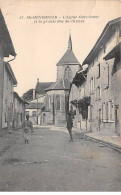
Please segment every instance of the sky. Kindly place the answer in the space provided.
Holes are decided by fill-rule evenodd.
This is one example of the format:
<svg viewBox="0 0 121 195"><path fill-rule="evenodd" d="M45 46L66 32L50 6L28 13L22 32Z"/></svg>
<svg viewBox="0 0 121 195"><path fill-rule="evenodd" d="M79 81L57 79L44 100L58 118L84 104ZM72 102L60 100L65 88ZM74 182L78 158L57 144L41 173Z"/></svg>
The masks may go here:
<svg viewBox="0 0 121 195"><path fill-rule="evenodd" d="M107 23L112 20L121 16L121 0L79 0L81 1L67 0L64 1L60 0L57 1L53 0L0 0L1 9L7 25L15 50L17 54L16 59L10 63L16 77L18 84L14 89L21 97L24 92L32 88L35 88L38 77L40 82L49 82L56 81L56 65L60 59L66 51L68 46L69 32L71 32L72 42L73 51L79 62L82 63L94 45L104 28ZM56 23L43 23L44 19L35 19L28 19L28 16L39 16L40 18L43 16L58 17L55 19ZM47 22L52 22L53 19L46 19ZM5 61L12 59L12 55L11 57L5 59ZM56 22L59 20L63 21L63 23ZM79 22L75 22L76 19ZM67 20L70 22L65 22ZM71 19L67 18L70 17ZM83 20L84 22L80 21Z"/></svg>

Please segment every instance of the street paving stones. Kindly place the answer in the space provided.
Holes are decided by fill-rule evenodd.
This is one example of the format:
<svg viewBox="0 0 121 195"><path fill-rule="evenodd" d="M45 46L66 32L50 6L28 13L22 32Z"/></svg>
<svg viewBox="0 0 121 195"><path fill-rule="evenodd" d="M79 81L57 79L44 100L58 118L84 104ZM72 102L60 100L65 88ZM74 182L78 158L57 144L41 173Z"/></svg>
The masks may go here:
<svg viewBox="0 0 121 195"><path fill-rule="evenodd" d="M74 132L73 133L74 142L69 142L69 136L67 130L64 128L62 132L58 127L53 129L49 127L39 127L38 129L34 128L34 132L31 137L31 141L29 144L25 144L22 135L22 129L12 134L9 134L1 138L3 140L0 143L1 148L0 159L0 191L67 191L121 191L121 153L116 151L112 148L105 145L101 142L92 140L85 136L78 133Z"/></svg>

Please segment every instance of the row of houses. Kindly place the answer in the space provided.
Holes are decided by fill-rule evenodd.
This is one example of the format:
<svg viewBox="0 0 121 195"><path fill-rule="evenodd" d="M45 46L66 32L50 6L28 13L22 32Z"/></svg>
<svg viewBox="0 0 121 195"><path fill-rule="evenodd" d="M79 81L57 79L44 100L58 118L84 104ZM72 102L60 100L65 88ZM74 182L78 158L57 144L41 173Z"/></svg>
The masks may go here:
<svg viewBox="0 0 121 195"><path fill-rule="evenodd" d="M1 10L0 11L0 130L7 128L9 130L10 128L14 128L16 129L20 127L21 127L25 117L25 104L26 102L22 100L16 92L14 92L14 87L18 86L17 85L17 81L13 71L9 62L15 59L16 55L14 47L8 30L3 16Z"/></svg>
<svg viewBox="0 0 121 195"><path fill-rule="evenodd" d="M117 19L110 21L106 26L98 39L96 43L88 55L84 60L82 65L83 69L78 71L75 76L71 84L69 95L69 108L73 115L74 121L74 126L83 129L94 132L100 131L109 132L107 133L116 132L119 136L121 133L121 18L117 18Z"/></svg>
<svg viewBox="0 0 121 195"><path fill-rule="evenodd" d="M34 123L39 125L44 124L53 124L57 126L66 126L66 119L68 112L71 112L73 118L74 126L82 130L95 132L100 131L116 132L120 136L121 110L121 73L120 69L121 65L121 18L118 18L109 22L108 22L100 36L94 46L81 65L77 59L73 51L72 44L71 35L69 35L68 46L66 51L62 57L56 65L57 67L57 77L55 82L40 82L37 78L37 82L32 94L33 97L29 105L26 106L26 114L29 114Z"/></svg>

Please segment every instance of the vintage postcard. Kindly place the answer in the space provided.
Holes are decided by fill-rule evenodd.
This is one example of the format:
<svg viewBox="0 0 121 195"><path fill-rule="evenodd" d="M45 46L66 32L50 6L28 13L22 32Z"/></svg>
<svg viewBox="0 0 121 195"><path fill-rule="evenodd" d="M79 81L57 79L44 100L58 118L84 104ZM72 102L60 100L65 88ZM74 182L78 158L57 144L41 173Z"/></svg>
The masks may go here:
<svg viewBox="0 0 121 195"><path fill-rule="evenodd" d="M7 192L13 191L18 192L97 192L121 191L121 0L44 0L0 0L0 192Z"/></svg>

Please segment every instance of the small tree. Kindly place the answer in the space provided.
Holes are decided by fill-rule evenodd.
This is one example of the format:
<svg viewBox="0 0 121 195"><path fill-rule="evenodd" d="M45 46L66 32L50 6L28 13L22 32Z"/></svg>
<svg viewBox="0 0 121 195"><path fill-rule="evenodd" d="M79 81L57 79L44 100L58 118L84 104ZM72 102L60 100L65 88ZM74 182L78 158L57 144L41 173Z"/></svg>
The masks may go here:
<svg viewBox="0 0 121 195"><path fill-rule="evenodd" d="M78 107L79 113L81 113L83 119L86 119L86 131L87 129L87 125L88 111L88 107L90 104L90 100L91 100L90 96L85 96L84 98L79 100L78 103Z"/></svg>

